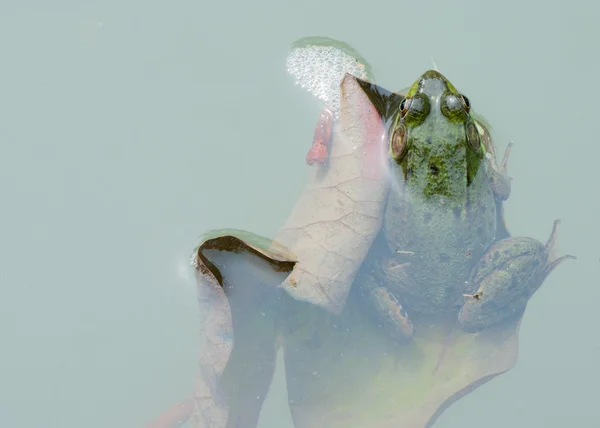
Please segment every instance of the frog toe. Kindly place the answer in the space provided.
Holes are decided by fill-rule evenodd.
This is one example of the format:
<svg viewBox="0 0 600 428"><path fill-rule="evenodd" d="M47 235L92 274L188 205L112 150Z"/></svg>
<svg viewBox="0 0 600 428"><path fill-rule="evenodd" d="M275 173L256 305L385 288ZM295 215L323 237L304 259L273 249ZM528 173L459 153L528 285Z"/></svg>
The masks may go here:
<svg viewBox="0 0 600 428"><path fill-rule="evenodd" d="M556 255L556 243L560 220L554 220L552 231L548 240L545 245L545 249L548 255L546 264L544 270L543 275L545 279L558 265L567 260L572 259L576 259L577 257L573 255L564 255L560 257Z"/></svg>
<svg viewBox="0 0 600 428"><path fill-rule="evenodd" d="M365 291L367 294L366 298L371 304L371 310L375 310L375 317L380 326L396 341L406 341L413 337L414 327L408 315L398 300L387 288L381 287L376 287Z"/></svg>

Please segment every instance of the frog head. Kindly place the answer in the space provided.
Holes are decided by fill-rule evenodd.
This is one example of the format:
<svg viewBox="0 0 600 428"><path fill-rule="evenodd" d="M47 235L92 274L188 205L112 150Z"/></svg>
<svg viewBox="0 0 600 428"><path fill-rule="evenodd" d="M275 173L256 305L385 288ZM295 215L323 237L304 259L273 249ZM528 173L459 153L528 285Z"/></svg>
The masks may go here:
<svg viewBox="0 0 600 428"><path fill-rule="evenodd" d="M460 198L466 194L467 188L476 177L484 157L484 151L475 120L470 114L471 106L467 97L463 95L438 71L429 70L416 80L400 103L390 129L389 154L399 179L403 179L412 191L422 192L424 197L429 198L436 195L442 198Z"/></svg>

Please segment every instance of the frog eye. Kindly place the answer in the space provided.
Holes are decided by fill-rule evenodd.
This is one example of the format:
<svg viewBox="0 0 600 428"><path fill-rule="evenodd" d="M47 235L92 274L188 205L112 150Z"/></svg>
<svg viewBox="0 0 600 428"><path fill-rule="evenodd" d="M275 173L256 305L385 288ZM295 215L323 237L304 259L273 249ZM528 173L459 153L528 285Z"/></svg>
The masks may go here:
<svg viewBox="0 0 600 428"><path fill-rule="evenodd" d="M406 152L407 144L406 145L407 139L406 127L403 125L399 125L395 130L392 135L391 142L391 148L390 146L392 156L396 162L401 162Z"/></svg>
<svg viewBox="0 0 600 428"><path fill-rule="evenodd" d="M400 104L400 117L404 123L414 126L421 124L426 118L430 112L430 107L429 98L423 94L419 94L413 97L403 99Z"/></svg>
<svg viewBox="0 0 600 428"><path fill-rule="evenodd" d="M461 96L462 102L466 112L469 113L471 108L471 104L469 99L466 96L462 95Z"/></svg>
<svg viewBox="0 0 600 428"><path fill-rule="evenodd" d="M466 98L461 95L457 95L451 92L447 91L441 98L441 103L440 108L443 115L447 117L450 121L455 122L461 122L467 119L468 112L469 114L470 102Z"/></svg>

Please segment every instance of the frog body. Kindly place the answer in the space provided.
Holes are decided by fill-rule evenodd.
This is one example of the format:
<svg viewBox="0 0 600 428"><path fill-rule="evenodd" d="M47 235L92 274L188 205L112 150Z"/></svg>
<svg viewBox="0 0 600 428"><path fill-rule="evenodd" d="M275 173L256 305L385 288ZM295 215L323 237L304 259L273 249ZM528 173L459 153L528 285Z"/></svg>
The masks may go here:
<svg viewBox="0 0 600 428"><path fill-rule="evenodd" d="M500 166L496 165L495 153L488 129L471 114L470 100L463 95L438 71L430 70L423 74L408 90L392 119L389 142L390 187L384 212L382 229L365 262L356 284L364 300L377 319L397 339L410 338L415 331L411 321L413 315L456 315L455 319L465 331L476 332L523 313L527 300L553 268L570 255L555 260L553 254L556 226L546 246L530 238L511 238L504 225L502 204L510 194L510 180L506 174L506 165L510 144Z"/></svg>

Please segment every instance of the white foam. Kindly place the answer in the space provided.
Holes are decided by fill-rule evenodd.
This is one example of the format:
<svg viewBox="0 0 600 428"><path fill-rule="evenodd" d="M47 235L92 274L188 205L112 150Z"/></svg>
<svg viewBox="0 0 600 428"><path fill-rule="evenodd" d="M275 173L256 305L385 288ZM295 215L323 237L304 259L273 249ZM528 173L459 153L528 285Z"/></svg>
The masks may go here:
<svg viewBox="0 0 600 428"><path fill-rule="evenodd" d="M288 72L296 79L296 83L311 93L325 104L332 111L335 118L339 118L340 106L340 84L345 74L348 73L368 81L368 76L364 65L359 63L357 59L336 47L316 45L295 48L289 53L286 63Z"/></svg>

